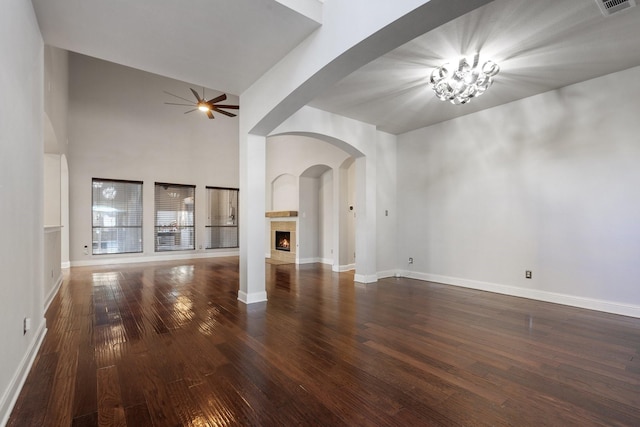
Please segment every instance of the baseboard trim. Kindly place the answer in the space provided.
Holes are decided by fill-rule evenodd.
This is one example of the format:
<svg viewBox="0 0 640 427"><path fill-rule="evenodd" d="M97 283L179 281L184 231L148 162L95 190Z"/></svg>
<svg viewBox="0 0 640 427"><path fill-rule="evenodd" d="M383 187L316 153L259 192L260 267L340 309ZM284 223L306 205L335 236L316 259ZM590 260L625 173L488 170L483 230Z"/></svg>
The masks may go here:
<svg viewBox="0 0 640 427"><path fill-rule="evenodd" d="M356 267L355 264L349 264L347 265L334 265L332 268L333 271L338 272L345 272L355 270Z"/></svg>
<svg viewBox="0 0 640 427"><path fill-rule="evenodd" d="M357 272L354 276L354 281L360 283L366 283L364 284L370 283L374 283L378 281L378 276L377 274L369 275L357 274Z"/></svg>
<svg viewBox="0 0 640 427"><path fill-rule="evenodd" d="M69 269L71 266L71 262L69 261L65 261L67 262L61 262L61 269Z"/></svg>
<svg viewBox="0 0 640 427"><path fill-rule="evenodd" d="M46 334L46 320L43 318L40 326L34 339L19 365L8 387L0 400L0 426L5 426L8 421L9 417L22 389Z"/></svg>
<svg viewBox="0 0 640 427"><path fill-rule="evenodd" d="M305 264L320 263L320 258L300 258L296 260L296 264Z"/></svg>
<svg viewBox="0 0 640 427"><path fill-rule="evenodd" d="M508 295L575 307L638 318L640 318L640 306L577 296L545 291L531 289L527 289L506 285L438 275L423 273L404 271L399 274L404 277L462 287Z"/></svg>
<svg viewBox="0 0 640 427"><path fill-rule="evenodd" d="M251 293L247 293L243 291L239 291L237 299L245 304L250 304L267 301L267 295L266 291Z"/></svg>
<svg viewBox="0 0 640 427"><path fill-rule="evenodd" d="M381 279L393 277L399 277L399 273L398 270L389 270L385 271L381 271L377 273L377 275L378 279Z"/></svg>
<svg viewBox="0 0 640 427"><path fill-rule="evenodd" d="M168 261L222 257L239 256L239 250L233 250L235 251L213 252L200 253L192 252L178 254L143 256L117 257L101 258L99 259L93 258L89 260L71 261L71 267L94 266L116 264L141 263L151 262Z"/></svg>
<svg viewBox="0 0 640 427"><path fill-rule="evenodd" d="M333 260L319 257L314 257L310 258L300 258L296 260L296 264L311 264L316 263L332 265L333 264Z"/></svg>
<svg viewBox="0 0 640 427"><path fill-rule="evenodd" d="M44 311L45 313L48 309L50 305L61 286L63 281L63 275L64 274L60 273L55 285L49 293L46 298L44 306Z"/></svg>

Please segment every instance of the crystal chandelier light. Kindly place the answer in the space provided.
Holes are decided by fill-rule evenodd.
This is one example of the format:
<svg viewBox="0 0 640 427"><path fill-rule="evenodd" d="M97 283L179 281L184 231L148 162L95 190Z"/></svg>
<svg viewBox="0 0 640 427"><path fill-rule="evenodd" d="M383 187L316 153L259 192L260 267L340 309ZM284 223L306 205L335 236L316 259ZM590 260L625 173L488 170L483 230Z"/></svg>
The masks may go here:
<svg viewBox="0 0 640 427"><path fill-rule="evenodd" d="M102 191L102 196L109 200L113 200L115 197L117 193L116 189L114 187L110 186L111 187L104 188Z"/></svg>
<svg viewBox="0 0 640 427"><path fill-rule="evenodd" d="M456 69L449 62L433 70L430 79L430 84L436 95L440 100L447 101L447 100L456 105L468 103L474 97L480 96L490 87L493 82L493 78L499 71L499 66L494 62L490 60L479 66L479 53L474 54L472 66L467 62L466 58L461 58Z"/></svg>

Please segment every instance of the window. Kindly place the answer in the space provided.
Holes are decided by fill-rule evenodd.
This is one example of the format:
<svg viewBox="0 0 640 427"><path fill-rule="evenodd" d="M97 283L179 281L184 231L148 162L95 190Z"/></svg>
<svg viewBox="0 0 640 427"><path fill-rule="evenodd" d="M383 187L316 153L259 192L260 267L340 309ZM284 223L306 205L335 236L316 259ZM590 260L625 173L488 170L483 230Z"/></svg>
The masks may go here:
<svg viewBox="0 0 640 427"><path fill-rule="evenodd" d="M92 182L92 255L109 254L134 253L142 252L142 182L100 179L94 178Z"/></svg>
<svg viewBox="0 0 640 427"><path fill-rule="evenodd" d="M155 183L155 251L195 250L194 206L195 202L195 186L181 185L177 184Z"/></svg>
<svg viewBox="0 0 640 427"><path fill-rule="evenodd" d="M223 248L236 248L239 246L238 223L238 189L207 187L208 205L207 209L206 240L206 249Z"/></svg>

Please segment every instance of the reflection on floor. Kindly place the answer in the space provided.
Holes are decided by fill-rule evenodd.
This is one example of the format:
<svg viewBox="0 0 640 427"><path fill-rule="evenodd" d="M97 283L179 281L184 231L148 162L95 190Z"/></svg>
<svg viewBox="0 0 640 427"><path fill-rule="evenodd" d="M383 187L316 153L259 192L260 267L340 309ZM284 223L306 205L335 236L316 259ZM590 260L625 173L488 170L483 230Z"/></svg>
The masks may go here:
<svg viewBox="0 0 640 427"><path fill-rule="evenodd" d="M85 426L92 425L165 426L219 426L234 425L269 426L318 425L335 426L576 425L640 425L640 319L619 316L408 279L392 278L365 285L354 285L353 273L334 273L328 265L266 265L268 301L247 306L238 301L238 257L182 261L72 268L47 313L48 332L9 421L8 426Z"/></svg>

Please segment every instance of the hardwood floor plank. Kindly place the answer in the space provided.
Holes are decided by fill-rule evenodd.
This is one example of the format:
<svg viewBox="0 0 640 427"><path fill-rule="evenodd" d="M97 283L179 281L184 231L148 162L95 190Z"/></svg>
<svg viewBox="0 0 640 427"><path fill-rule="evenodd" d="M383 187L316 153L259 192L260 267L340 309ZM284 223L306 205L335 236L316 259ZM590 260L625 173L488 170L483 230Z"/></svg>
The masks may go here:
<svg viewBox="0 0 640 427"><path fill-rule="evenodd" d="M154 426L172 426L170 427L181 425L180 420L176 413L166 386L157 372L154 366L153 355L148 353L137 354L136 361L138 376L129 380L134 381L139 381L143 386L143 390L145 401L149 414Z"/></svg>
<svg viewBox="0 0 640 427"><path fill-rule="evenodd" d="M221 345L217 347L231 360L235 361L234 365L242 372L249 376L254 384L267 396L274 406L292 413L294 418L303 424L318 420L326 420L327 425L341 425L345 423L317 399L313 398L301 383L300 378L293 378L282 370L286 366L271 363L243 343L236 342L231 345ZM215 374L208 377L210 383L216 379Z"/></svg>
<svg viewBox="0 0 640 427"><path fill-rule="evenodd" d="M518 425L640 426L640 319L620 316L404 278L390 278L366 285L355 284L352 273L334 273L329 266L314 264L265 265L269 301L247 306L238 301L238 258L232 257L74 268L66 276L46 315L49 329L9 419L8 426L60 426L119 425L160 427L241 425L280 426L298 425L449 426Z"/></svg>
<svg viewBox="0 0 640 427"><path fill-rule="evenodd" d="M62 340L65 344L60 352L54 380L50 393L50 397L44 420L43 425L62 426L70 425L73 418L73 414L76 377L77 373L78 357L79 330L71 330L63 335Z"/></svg>
<svg viewBox="0 0 640 427"><path fill-rule="evenodd" d="M479 377L471 375L465 375L465 372L453 369L453 368L444 369L410 357L399 351L377 343L370 341L365 344L380 352L396 359L422 371L427 372L455 386L483 397L494 404L499 405L503 403L508 397L492 384Z"/></svg>
<svg viewBox="0 0 640 427"><path fill-rule="evenodd" d="M78 417L84 415L97 412L97 367L95 361L95 351L93 345L89 345L86 340L79 345L77 375L75 380L74 401L73 413L74 417Z"/></svg>
<svg viewBox="0 0 640 427"><path fill-rule="evenodd" d="M142 382L137 380L139 373L137 366L137 355L141 353L130 353L126 352L118 361L117 366L120 384L122 404L125 408L141 405L145 403L144 386L146 385Z"/></svg>
<svg viewBox="0 0 640 427"><path fill-rule="evenodd" d="M13 413L23 414L19 417L11 417L8 422L7 427L36 426L40 426L44 425L44 420L55 378L59 356L57 353L47 353L39 355L35 361L13 410Z"/></svg>
<svg viewBox="0 0 640 427"><path fill-rule="evenodd" d="M98 416L97 411L93 413L87 414L79 417L73 418L71 426L74 427L93 427L98 426Z"/></svg>
<svg viewBox="0 0 640 427"><path fill-rule="evenodd" d="M141 404L125 408L126 422L129 427L144 426L152 426L153 423L150 417L148 409L146 404Z"/></svg>
<svg viewBox="0 0 640 427"><path fill-rule="evenodd" d="M196 427L203 427L216 425L207 421L199 405L195 402L187 384L182 379L168 384L167 386L168 394L171 399L172 403L176 409L176 412L181 422L181 426Z"/></svg>
<svg viewBox="0 0 640 427"><path fill-rule="evenodd" d="M98 415L98 426L127 426L126 421L124 408L122 402L119 378L116 366L108 366L110 367L101 368L97 371Z"/></svg>

